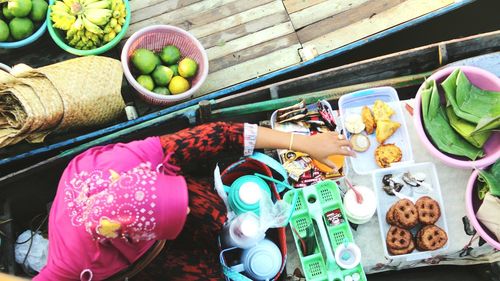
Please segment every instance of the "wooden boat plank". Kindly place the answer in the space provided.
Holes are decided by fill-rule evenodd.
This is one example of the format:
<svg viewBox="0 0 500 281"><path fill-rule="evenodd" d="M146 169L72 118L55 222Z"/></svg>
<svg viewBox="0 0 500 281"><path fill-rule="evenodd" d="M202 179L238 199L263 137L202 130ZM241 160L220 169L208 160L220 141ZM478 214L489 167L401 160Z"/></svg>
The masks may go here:
<svg viewBox="0 0 500 281"><path fill-rule="evenodd" d="M374 0L363 3L355 9L350 9L336 15L324 19L309 25L297 31L297 34L301 42L307 42L319 37L324 34L328 33L330 31L339 29L355 23L361 20L382 12L404 2L405 0Z"/></svg>
<svg viewBox="0 0 500 281"><path fill-rule="evenodd" d="M248 48L248 46L252 46L258 45L267 41L289 34L294 33L293 27L290 22L285 22L260 31L255 33L250 34L225 43L225 44L213 47L207 50L207 53L211 60L217 59L235 52ZM295 38L297 36L294 34ZM264 66L265 64L261 65Z"/></svg>
<svg viewBox="0 0 500 281"><path fill-rule="evenodd" d="M144 1L136 0L130 2L131 8L131 24L145 20L149 18L173 11L192 4L202 1L203 0L178 0L156 1Z"/></svg>
<svg viewBox="0 0 500 281"><path fill-rule="evenodd" d="M247 34L253 33L278 24L285 22L289 20L288 14L284 10L276 13L265 16L234 27L230 28L224 30L199 39L203 46L207 49L217 45L222 45L229 41L234 39L239 38ZM210 68L212 68L213 63L211 60L210 64Z"/></svg>
<svg viewBox="0 0 500 281"><path fill-rule="evenodd" d="M273 1L271 2L254 8L225 18L196 28L190 29L190 32L194 35L200 38L213 34L217 32L237 26L269 15L284 11L283 7L279 1Z"/></svg>
<svg viewBox="0 0 500 281"><path fill-rule="evenodd" d="M228 68L214 72L209 73L207 80L197 93L195 93L194 97L199 97L216 90L222 88L232 85L238 81L244 81L261 75L270 72L298 63L301 59L297 51L301 44L295 44L284 49L280 49L265 56L256 58Z"/></svg>
<svg viewBox="0 0 500 281"><path fill-rule="evenodd" d="M183 19L194 16L201 11L205 11L216 8L229 3L233 2L238 0L212 0L210 1L202 1L174 10L164 13L160 15L149 17L146 19L135 23L131 23L125 37L126 38L130 37L133 33L142 28L148 26L158 24L171 24L171 22L177 19Z"/></svg>
<svg viewBox="0 0 500 281"><path fill-rule="evenodd" d="M358 40L412 20L453 3L459 0L348 0L344 1L330 0L262 0L248 1L226 0L169 0L165 1L151 0L131 0L133 14L132 22L127 33L126 38L139 29L154 24L169 24L181 27L199 38L208 53L211 73L223 71L222 67L232 67L242 63L248 63L238 68L253 67L248 72L262 76L284 67L271 67L263 73L261 65L248 64L249 58L241 59L243 54L248 54L253 51L262 56L262 44L266 42L277 48L288 49L290 44L274 44L276 38L280 38L290 33L296 33L299 44L296 52L301 52L304 57L286 66L291 67L302 64L307 59L313 58L315 53L323 54L341 48ZM205 95L229 86L241 83L257 76L240 75L231 68L224 74L215 75L224 79L216 87L213 82L196 95ZM233 58L222 64L221 58ZM313 55L303 55L308 52ZM274 48L269 52L278 50Z"/></svg>
<svg viewBox="0 0 500 281"><path fill-rule="evenodd" d="M328 1L329 0L283 0L283 3L285 7L289 14L291 14L299 11L309 7L323 2Z"/></svg>
<svg viewBox="0 0 500 281"><path fill-rule="evenodd" d="M306 26L322 20L331 16L336 15L343 12L351 9L355 10L364 3L368 2L368 0L346 0L342 1L334 0L329 0L318 4L311 6L300 11L294 13L290 13L290 18L296 29L299 29Z"/></svg>
<svg viewBox="0 0 500 281"><path fill-rule="evenodd" d="M367 18L342 28L330 32L307 42L301 42L305 48L316 49L319 54L325 53L366 37L370 35L413 19L424 15L454 3L454 0L407 0L399 5Z"/></svg>
<svg viewBox="0 0 500 281"><path fill-rule="evenodd" d="M251 48L247 48L240 51L229 54L216 59L212 60L210 64L210 71L214 72L225 69L232 66L254 59L256 57L261 57L280 49L288 47L292 45L298 45L298 39L295 33L291 33L262 43Z"/></svg>

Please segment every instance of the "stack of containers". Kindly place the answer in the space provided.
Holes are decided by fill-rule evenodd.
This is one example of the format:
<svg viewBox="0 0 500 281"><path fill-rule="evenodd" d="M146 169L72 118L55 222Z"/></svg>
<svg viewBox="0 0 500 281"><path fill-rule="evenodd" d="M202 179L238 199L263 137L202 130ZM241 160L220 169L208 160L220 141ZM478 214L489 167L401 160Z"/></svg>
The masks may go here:
<svg viewBox="0 0 500 281"><path fill-rule="evenodd" d="M375 152L378 143L374 134L367 135L371 145L365 152L358 152L355 158L350 158L350 164L354 172L360 175L371 175L378 213L379 226L385 254L388 259L402 259L408 261L432 257L446 250L448 246L448 242L438 249L434 250L410 250L404 254L395 254L388 246L388 231L391 226L388 222L388 213L392 205L404 198L408 199L414 203L417 199L427 196L439 203L441 215L434 224L447 233L448 229L444 209L436 168L433 163L414 163L411 144L400 100L395 89L390 87L379 87L355 92L342 96L339 100L339 110L343 131L347 134L347 138L351 139L351 134L345 129L345 118L351 114L360 114L364 105L372 109L376 100L381 100L394 110L391 120L400 123L400 127L383 143L394 144L401 149L401 161L384 168L379 167L375 160ZM406 186L405 182L401 180L401 176L406 173L425 176L425 185L431 187L427 189L420 189L420 194L416 193L414 189ZM384 176L388 177L400 182L403 187L396 196L388 194L384 189ZM419 223L409 230L414 238L418 235L418 231L426 225Z"/></svg>
<svg viewBox="0 0 500 281"><path fill-rule="evenodd" d="M227 205L231 214L221 233L220 238L221 253L220 258L226 280L265 280L277 280L283 271L287 255L285 228L281 227L268 230L262 226L260 218L260 200L279 200L280 196L277 188L273 181L273 173L271 167L256 159L262 160L266 155L257 156L253 157L245 158L228 167L221 175L222 183L227 194ZM279 181L285 181L287 176L275 171L274 176L281 175ZM255 174L259 174L272 180L263 179Z"/></svg>

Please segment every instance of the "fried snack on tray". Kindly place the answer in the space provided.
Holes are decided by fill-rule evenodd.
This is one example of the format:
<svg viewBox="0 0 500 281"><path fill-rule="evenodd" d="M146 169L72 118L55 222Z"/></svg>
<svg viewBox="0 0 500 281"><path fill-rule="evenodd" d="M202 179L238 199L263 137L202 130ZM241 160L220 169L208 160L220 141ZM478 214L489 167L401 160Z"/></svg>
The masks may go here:
<svg viewBox="0 0 500 281"><path fill-rule="evenodd" d="M390 120L381 120L377 122L376 133L376 138L379 143L383 144L388 138L392 136L401 125L399 122L397 122Z"/></svg>
<svg viewBox="0 0 500 281"><path fill-rule="evenodd" d="M385 168L390 166L390 164L401 161L402 157L402 153L401 149L394 144L380 144L375 151L375 160L378 166L382 168Z"/></svg>
<svg viewBox="0 0 500 281"><path fill-rule="evenodd" d="M375 122L377 122L381 120L389 120L391 116L395 113L393 109L388 105L384 102L380 100L376 100L373 106L373 116L375 120Z"/></svg>
<svg viewBox="0 0 500 281"><path fill-rule="evenodd" d="M376 124L373 116L370 109L366 106L365 105L362 109L361 114L362 119L364 124L365 124L365 130L367 133L368 134L372 134L376 126Z"/></svg>
<svg viewBox="0 0 500 281"><path fill-rule="evenodd" d="M441 212L439 204L437 201L428 196L423 196L417 200L415 204L419 215L419 220L421 224L428 225L435 224L439 219L441 215Z"/></svg>
<svg viewBox="0 0 500 281"><path fill-rule="evenodd" d="M423 251L431 251L436 250L443 247L447 242L448 238L447 234L444 230L439 227L435 225L428 225L419 230L416 236L416 245L418 250Z"/></svg>

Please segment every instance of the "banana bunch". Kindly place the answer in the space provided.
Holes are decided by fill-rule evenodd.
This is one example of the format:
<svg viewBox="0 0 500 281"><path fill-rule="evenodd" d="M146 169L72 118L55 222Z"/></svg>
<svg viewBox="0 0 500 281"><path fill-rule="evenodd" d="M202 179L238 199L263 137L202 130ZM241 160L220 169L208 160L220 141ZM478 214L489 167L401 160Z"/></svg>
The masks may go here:
<svg viewBox="0 0 500 281"><path fill-rule="evenodd" d="M122 30L122 27L125 22L126 14L126 9L125 5L122 0L111 0L111 9L113 12L112 17L108 23L104 26L103 31L104 29L103 43L106 43L114 39L118 33Z"/></svg>
<svg viewBox="0 0 500 281"><path fill-rule="evenodd" d="M96 48L112 40L120 30L125 21L126 11L125 5L122 0L57 0L51 7L51 19L53 22L53 26L66 32L66 39L69 45L79 49L87 50Z"/></svg>

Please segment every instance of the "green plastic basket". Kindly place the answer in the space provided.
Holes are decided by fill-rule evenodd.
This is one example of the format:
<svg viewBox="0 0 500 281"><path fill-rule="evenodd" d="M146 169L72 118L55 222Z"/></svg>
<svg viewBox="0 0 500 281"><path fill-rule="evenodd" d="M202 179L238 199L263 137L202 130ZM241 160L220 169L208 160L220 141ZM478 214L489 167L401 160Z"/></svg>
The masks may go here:
<svg viewBox="0 0 500 281"><path fill-rule="evenodd" d="M66 44L64 37L61 31L53 27L51 19L50 20L51 7L55 2L57 0L49 0L49 7L47 13L47 28L51 37L58 46L64 50L72 54L80 56L97 55L101 54L108 51L118 44L125 35L128 29L130 23L131 17L131 10L130 5L128 0L122 0L125 4L126 8L126 15L125 22L122 27L122 30L117 34L115 38L106 44L98 48L90 50L82 50L74 48Z"/></svg>
<svg viewBox="0 0 500 281"><path fill-rule="evenodd" d="M310 213L307 200L302 189L298 189L287 192L284 197L284 200L290 203L293 199L295 192L299 193L296 205L290 223L290 227L293 227L296 231L292 231L297 250L306 279L312 281L319 281L328 280L327 264L321 250L320 245L319 233L315 227L311 228L313 229L316 248L305 257L302 252L298 235L302 237L306 236L307 230L313 222L313 217ZM343 220L340 224L333 225L325 223L330 242L334 250L346 240L350 242L354 242L352 233L342 204L342 200L337 185L332 181L328 180L306 188L314 188L322 210L322 214L326 214L336 210L340 210ZM355 267L351 269L347 269L337 268L341 271L339 275L343 276L342 281L346 277L358 273L361 281L367 281L361 262Z"/></svg>

